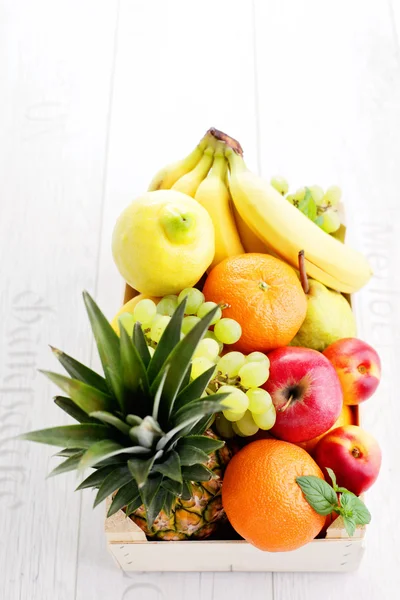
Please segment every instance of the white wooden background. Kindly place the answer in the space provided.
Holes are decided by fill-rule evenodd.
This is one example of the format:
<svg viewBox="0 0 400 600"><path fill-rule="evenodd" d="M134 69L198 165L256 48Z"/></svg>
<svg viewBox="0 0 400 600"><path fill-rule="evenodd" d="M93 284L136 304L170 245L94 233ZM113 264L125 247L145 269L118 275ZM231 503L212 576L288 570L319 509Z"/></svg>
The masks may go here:
<svg viewBox="0 0 400 600"><path fill-rule="evenodd" d="M400 492L398 366L400 270L400 168L400 0L203 0L199 2L163 0L0 0L0 541L0 600L212 600L317 600L398 598L400 579L400 536L398 500ZM124 575L117 570L106 551L102 529L103 507L91 511L91 494L73 494L74 475L45 480L51 461L48 448L7 441L8 437L29 429L60 423L60 413L51 402L55 390L35 369L56 367L46 343L55 345L84 360L95 362L81 296L84 287L93 293L110 318L120 305L123 286L110 257L110 233L119 211L145 188L157 168L188 153L210 125L223 129L241 141L249 165L266 176L283 173L293 185L338 183L344 190L353 243L369 255L376 277L356 298L360 335L379 349L385 374L378 393L363 410L364 425L380 439L384 455L380 480L366 497L373 515L364 562L358 573L346 575L304 574L168 574L156 573Z"/></svg>

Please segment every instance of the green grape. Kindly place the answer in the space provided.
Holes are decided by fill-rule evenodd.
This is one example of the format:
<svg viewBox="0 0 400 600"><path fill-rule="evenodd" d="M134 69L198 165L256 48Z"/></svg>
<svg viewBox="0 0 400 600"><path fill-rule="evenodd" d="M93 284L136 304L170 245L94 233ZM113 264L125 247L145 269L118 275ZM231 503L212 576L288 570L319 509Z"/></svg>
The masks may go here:
<svg viewBox="0 0 400 600"><path fill-rule="evenodd" d="M269 393L264 390L260 388L251 388L245 393L249 399L249 409L253 414L261 414L267 411L271 407L272 403L272 399Z"/></svg>
<svg viewBox="0 0 400 600"><path fill-rule="evenodd" d="M304 188L299 188L294 195L294 199L298 202L299 202L304 199L306 193L306 189L303 187Z"/></svg>
<svg viewBox="0 0 400 600"><path fill-rule="evenodd" d="M254 435L259 431L259 427L253 419L251 412L247 410L242 418L235 423L236 427L241 433L243 435L247 437Z"/></svg>
<svg viewBox="0 0 400 600"><path fill-rule="evenodd" d="M154 342L158 343L171 318L168 316L160 316L152 322L150 332L150 339Z"/></svg>
<svg viewBox="0 0 400 600"><path fill-rule="evenodd" d="M232 319L228 318L221 318L215 325L214 329L214 333L218 340L225 344L233 344L237 342L241 337L242 331L240 324L236 321Z"/></svg>
<svg viewBox="0 0 400 600"><path fill-rule="evenodd" d="M238 373L240 380L241 385L245 388L254 388L259 387L264 384L267 380L269 376L269 365L264 361L262 362L253 362L247 363L243 366L241 368Z"/></svg>
<svg viewBox="0 0 400 600"><path fill-rule="evenodd" d="M248 437L244 434L243 434L237 426L237 422L232 422L232 428L235 435L242 437ZM242 418L244 417L245 413L243 413L243 417Z"/></svg>
<svg viewBox="0 0 400 600"><path fill-rule="evenodd" d="M298 201L296 199L294 194L289 194L286 196L286 200L290 202L291 204L296 206L298 205Z"/></svg>
<svg viewBox="0 0 400 600"><path fill-rule="evenodd" d="M184 317L182 323L182 333L186 335L200 320L201 319L197 317L192 315L190 316Z"/></svg>
<svg viewBox="0 0 400 600"><path fill-rule="evenodd" d="M223 413L224 417L229 421L233 423L234 423L239 420L243 417L246 411L241 412L237 412L227 409L223 411Z"/></svg>
<svg viewBox="0 0 400 600"><path fill-rule="evenodd" d="M216 429L218 433L222 438L227 439L234 437L234 432L232 427L232 423L226 419L222 413L216 414L215 425Z"/></svg>
<svg viewBox="0 0 400 600"><path fill-rule="evenodd" d="M178 297L175 295L170 295L162 298L157 306L157 313L163 315L168 316L172 316L176 309L178 305Z"/></svg>
<svg viewBox="0 0 400 600"><path fill-rule="evenodd" d="M217 364L217 369L223 374L221 375L226 375L230 378L236 377L240 369L245 363L245 356L240 352L234 351L228 353L221 357Z"/></svg>
<svg viewBox="0 0 400 600"><path fill-rule="evenodd" d="M204 302L199 308L197 312L197 317L202 318L216 306L217 306L217 304L213 302ZM221 319L222 315L222 311L220 307L219 307L210 325L214 325Z"/></svg>
<svg viewBox="0 0 400 600"><path fill-rule="evenodd" d="M203 293L199 290L195 288L186 288L181 291L178 297L178 303L179 305L186 296L187 300L185 311L185 314L190 315L195 315L201 306L204 302L205 298Z"/></svg>
<svg viewBox="0 0 400 600"><path fill-rule="evenodd" d="M272 178L270 182L271 186L275 188L279 193L283 195L287 194L287 193L289 189L289 185L286 179L282 177L278 176L272 177Z"/></svg>
<svg viewBox="0 0 400 600"><path fill-rule="evenodd" d="M274 425L276 420L276 410L273 404L267 411L261 414L257 414L253 413L253 417L254 421L259 428L263 430L267 430L271 429Z"/></svg>
<svg viewBox="0 0 400 600"><path fill-rule="evenodd" d="M223 385L218 389L218 393L229 393L229 396L222 401L222 404L227 407L228 411L238 414L238 413L242 413L248 409L249 404L249 400L245 393L239 389L234 386L230 385Z"/></svg>
<svg viewBox="0 0 400 600"><path fill-rule="evenodd" d="M155 303L150 299L143 299L136 304L133 311L133 315L135 322L139 321L141 323L145 325L152 322L157 312L157 308Z"/></svg>
<svg viewBox="0 0 400 600"><path fill-rule="evenodd" d="M148 345L148 350L150 354L151 358L154 354L155 350L153 347L149 346Z"/></svg>
<svg viewBox="0 0 400 600"><path fill-rule="evenodd" d="M120 328L122 325L127 332L129 336L132 336L135 323L135 320L132 314L128 313L123 313L119 318L118 320Z"/></svg>
<svg viewBox="0 0 400 600"><path fill-rule="evenodd" d="M208 330L205 334L204 337L205 338L213 339L214 340L218 343L219 347L219 353L220 355L222 351L224 346L216 337L213 331Z"/></svg>
<svg viewBox="0 0 400 600"><path fill-rule="evenodd" d="M246 361L247 363L254 362L266 362L268 365L269 368L270 363L269 359L267 355L261 352L255 351L246 356Z"/></svg>
<svg viewBox="0 0 400 600"><path fill-rule="evenodd" d="M314 185L309 187L312 197L316 205L319 206L323 205L323 201L324 193L323 189L319 186L318 185Z"/></svg>
<svg viewBox="0 0 400 600"><path fill-rule="evenodd" d="M324 196L325 204L327 204L333 206L337 206L339 203L341 199L342 193L341 189L337 186L330 186L326 191Z"/></svg>
<svg viewBox="0 0 400 600"><path fill-rule="evenodd" d="M322 214L323 220L321 227L326 233L333 233L338 230L341 224L339 215L337 211L332 208L329 208Z"/></svg>
<svg viewBox="0 0 400 600"><path fill-rule="evenodd" d="M198 377L207 370L216 364L207 358L203 357L197 357L192 360L192 366L191 375L192 379L196 379Z"/></svg>
<svg viewBox="0 0 400 600"><path fill-rule="evenodd" d="M194 354L194 358L203 357L215 362L219 354L219 346L217 340L209 339L205 338L200 341L196 349Z"/></svg>

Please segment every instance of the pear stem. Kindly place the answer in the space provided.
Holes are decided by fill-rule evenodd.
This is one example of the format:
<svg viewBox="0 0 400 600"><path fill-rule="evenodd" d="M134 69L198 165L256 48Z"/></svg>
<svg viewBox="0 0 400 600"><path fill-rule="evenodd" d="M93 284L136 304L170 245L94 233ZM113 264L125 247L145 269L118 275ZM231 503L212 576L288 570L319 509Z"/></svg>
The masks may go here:
<svg viewBox="0 0 400 600"><path fill-rule="evenodd" d="M243 157L243 150L239 142L227 134L213 127L211 127L208 131L206 135L210 134L216 139L224 142L238 154Z"/></svg>
<svg viewBox="0 0 400 600"><path fill-rule="evenodd" d="M300 276L300 280L303 290L306 295L309 293L309 283L306 271L305 264L305 255L304 250L300 250L298 254L298 259Z"/></svg>

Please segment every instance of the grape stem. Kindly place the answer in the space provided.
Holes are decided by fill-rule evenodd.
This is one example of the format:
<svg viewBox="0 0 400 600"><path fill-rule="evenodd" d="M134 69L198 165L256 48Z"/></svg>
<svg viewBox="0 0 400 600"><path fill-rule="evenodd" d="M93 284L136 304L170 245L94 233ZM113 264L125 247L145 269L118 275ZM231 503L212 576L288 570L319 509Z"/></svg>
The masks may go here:
<svg viewBox="0 0 400 600"><path fill-rule="evenodd" d="M300 276L300 280L303 290L306 295L309 293L309 288L310 290L308 278L306 271L305 264L305 255L304 250L300 250L298 254L298 259Z"/></svg>
<svg viewBox="0 0 400 600"><path fill-rule="evenodd" d="M213 127L211 127L206 134L210 134L216 139L224 142L238 154L242 157L243 155L243 150L239 142L227 134Z"/></svg>

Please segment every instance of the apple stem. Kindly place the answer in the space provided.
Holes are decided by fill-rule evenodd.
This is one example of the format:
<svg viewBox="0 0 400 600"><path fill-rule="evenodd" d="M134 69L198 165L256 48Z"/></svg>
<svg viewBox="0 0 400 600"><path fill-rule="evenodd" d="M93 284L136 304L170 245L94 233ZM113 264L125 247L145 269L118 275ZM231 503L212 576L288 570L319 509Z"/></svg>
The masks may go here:
<svg viewBox="0 0 400 600"><path fill-rule="evenodd" d="M243 154L243 150L239 142L227 134L213 127L211 127L207 132L207 134L211 134L216 139L226 143L229 147L233 149L235 153L240 155L242 158Z"/></svg>
<svg viewBox="0 0 400 600"><path fill-rule="evenodd" d="M284 412L288 408L291 403L293 399L293 396L291 395L288 400L282 407L278 409L278 412Z"/></svg>
<svg viewBox="0 0 400 600"><path fill-rule="evenodd" d="M304 250L300 250L298 254L298 259L300 276L300 280L303 290L306 295L309 293L309 283L306 271L305 264L305 255Z"/></svg>

